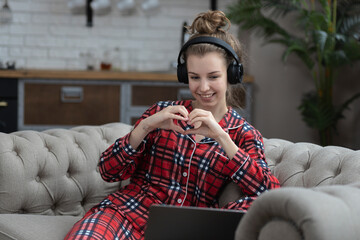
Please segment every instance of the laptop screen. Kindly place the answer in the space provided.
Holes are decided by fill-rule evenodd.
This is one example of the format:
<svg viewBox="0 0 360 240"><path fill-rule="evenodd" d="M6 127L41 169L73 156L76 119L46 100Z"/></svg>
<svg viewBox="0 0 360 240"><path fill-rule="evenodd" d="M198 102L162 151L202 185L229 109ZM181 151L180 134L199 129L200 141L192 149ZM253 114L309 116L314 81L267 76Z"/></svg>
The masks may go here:
<svg viewBox="0 0 360 240"><path fill-rule="evenodd" d="M222 239L220 240L234 239L236 229L242 217L245 213L241 211L212 208L186 207L182 207L169 205L154 205L150 207L148 224L145 233L145 240L175 240L179 239L183 240L202 239Z"/></svg>

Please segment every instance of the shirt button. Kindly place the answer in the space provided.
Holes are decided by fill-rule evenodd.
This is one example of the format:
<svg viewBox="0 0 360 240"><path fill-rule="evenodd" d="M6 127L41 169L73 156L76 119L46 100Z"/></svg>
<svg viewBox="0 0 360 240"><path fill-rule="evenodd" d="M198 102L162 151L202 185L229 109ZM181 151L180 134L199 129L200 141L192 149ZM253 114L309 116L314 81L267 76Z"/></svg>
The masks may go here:
<svg viewBox="0 0 360 240"><path fill-rule="evenodd" d="M191 144L191 147L194 147L194 144Z"/></svg>
<svg viewBox="0 0 360 240"><path fill-rule="evenodd" d="M183 174L183 177L187 177L187 172L183 172L182 176Z"/></svg>
<svg viewBox="0 0 360 240"><path fill-rule="evenodd" d="M183 200L179 198L178 200L177 198L177 202L180 204L182 201Z"/></svg>

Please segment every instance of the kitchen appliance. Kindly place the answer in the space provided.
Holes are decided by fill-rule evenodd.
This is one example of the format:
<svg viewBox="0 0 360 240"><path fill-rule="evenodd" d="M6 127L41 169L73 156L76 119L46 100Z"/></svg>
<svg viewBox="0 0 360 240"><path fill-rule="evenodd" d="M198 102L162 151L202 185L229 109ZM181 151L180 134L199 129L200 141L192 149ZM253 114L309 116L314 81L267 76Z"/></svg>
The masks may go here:
<svg viewBox="0 0 360 240"><path fill-rule="evenodd" d="M18 86L17 79L0 79L0 132L10 133L11 132L17 131L18 125L17 120L18 122L18 111L17 113L18 105Z"/></svg>

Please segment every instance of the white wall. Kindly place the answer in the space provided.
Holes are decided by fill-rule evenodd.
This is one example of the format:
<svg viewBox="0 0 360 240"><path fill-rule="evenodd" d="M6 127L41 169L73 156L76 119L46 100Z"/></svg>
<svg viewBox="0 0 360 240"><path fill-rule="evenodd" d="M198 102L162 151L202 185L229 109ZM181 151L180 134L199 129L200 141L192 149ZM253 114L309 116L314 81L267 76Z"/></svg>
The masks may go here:
<svg viewBox="0 0 360 240"><path fill-rule="evenodd" d="M137 63L133 69L143 71L165 71L169 69L170 62L176 60L180 45L181 28L183 21L191 22L198 13L208 10L210 6L210 0L159 0L161 7L156 15L148 17L141 11L139 6L136 14L131 16L122 16L116 9L117 0L112 0L113 9L109 15L101 16L94 16L94 24L93 28L85 27L86 15L72 15L67 6L67 0L10 0L9 4L14 13L14 22L9 25L0 25L0 60L4 61L11 60L16 60L18 67L46 69L77 69L82 68L80 53L90 49L96 52L100 59L104 49L119 47L128 56L132 54L131 61ZM219 3L220 9L230 1L226 0ZM138 6L143 0L135 0ZM1 6L4 0L0 0Z"/></svg>

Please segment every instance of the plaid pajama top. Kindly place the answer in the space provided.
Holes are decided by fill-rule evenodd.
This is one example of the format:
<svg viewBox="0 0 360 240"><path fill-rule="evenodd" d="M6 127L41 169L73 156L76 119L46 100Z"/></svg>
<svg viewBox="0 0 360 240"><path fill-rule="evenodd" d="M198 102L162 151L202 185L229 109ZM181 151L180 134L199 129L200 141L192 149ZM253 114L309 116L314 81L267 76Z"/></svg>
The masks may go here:
<svg viewBox="0 0 360 240"><path fill-rule="evenodd" d="M99 164L100 172L104 180L112 182L126 179L130 177L130 184L110 195L95 208L111 207L115 209L133 224L135 229L143 235L147 220L149 207L153 204L166 204L205 207L219 207L218 200L220 190L230 181L235 182L241 189L245 197L234 202L227 204L224 208L238 209L246 211L254 199L263 192L269 189L279 187L278 181L271 173L265 160L262 136L234 110L230 107L219 124L228 133L239 149L233 159L229 159L221 146L214 140L206 137L199 142L195 142L193 135L186 135L170 130L157 129L148 134L137 149L133 149L129 143L130 133L119 139L102 154ZM173 101L159 102L148 109L138 121L136 125L143 119L157 112L170 105L184 105L190 113L193 109L190 100L184 101ZM187 129L191 127L181 120L177 122L182 128Z"/></svg>

